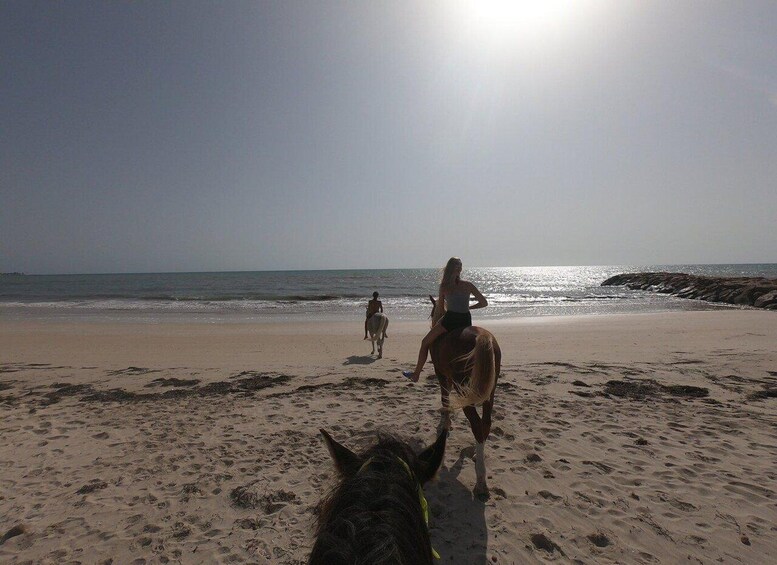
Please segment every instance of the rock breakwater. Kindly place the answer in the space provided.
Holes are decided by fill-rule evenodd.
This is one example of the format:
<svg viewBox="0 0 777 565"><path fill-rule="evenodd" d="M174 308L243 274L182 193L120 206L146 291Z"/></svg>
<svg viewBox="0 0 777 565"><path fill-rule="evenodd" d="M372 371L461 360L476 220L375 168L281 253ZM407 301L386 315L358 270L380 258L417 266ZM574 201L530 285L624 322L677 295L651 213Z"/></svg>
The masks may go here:
<svg viewBox="0 0 777 565"><path fill-rule="evenodd" d="M600 286L624 286L633 290L646 290L669 294L679 297L692 299L777 310L777 280L757 277L711 277L699 276L682 273L656 272L644 272L642 273L626 273L613 276L602 282Z"/></svg>

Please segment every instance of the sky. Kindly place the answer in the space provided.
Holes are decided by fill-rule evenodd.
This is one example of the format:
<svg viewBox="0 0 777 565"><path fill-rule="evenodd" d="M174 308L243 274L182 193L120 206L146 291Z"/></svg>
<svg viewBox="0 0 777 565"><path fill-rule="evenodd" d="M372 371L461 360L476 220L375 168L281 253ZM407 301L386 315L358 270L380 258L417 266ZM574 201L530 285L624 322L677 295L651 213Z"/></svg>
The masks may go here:
<svg viewBox="0 0 777 565"><path fill-rule="evenodd" d="M0 3L0 272L87 273L437 267L456 254L469 266L588 265L777 262L777 3L766 1L463 1L293 1L49 2L6 0Z"/></svg>

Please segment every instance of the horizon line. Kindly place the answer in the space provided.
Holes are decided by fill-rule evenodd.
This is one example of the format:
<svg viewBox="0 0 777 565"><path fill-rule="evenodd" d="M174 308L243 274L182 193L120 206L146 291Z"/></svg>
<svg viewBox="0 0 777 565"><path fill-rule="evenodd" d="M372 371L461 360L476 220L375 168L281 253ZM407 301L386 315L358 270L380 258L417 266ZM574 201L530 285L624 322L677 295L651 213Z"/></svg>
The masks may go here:
<svg viewBox="0 0 777 565"><path fill-rule="evenodd" d="M440 270L444 267L372 267L366 268L290 269L213 270L193 271L186 270L176 271L141 271L107 272L39 273L28 273L20 271L6 271L0 272L0 276L70 276L103 275L107 276L120 275L157 275L180 274L210 274L243 273L325 272L344 271L379 271L402 270ZM465 269L490 269L553 268L600 267L620 267L657 266L661 267L686 266L720 266L724 265L737 266L766 265L777 265L777 262L720 263L684 263L589 264L569 265L530 265L472 266Z"/></svg>

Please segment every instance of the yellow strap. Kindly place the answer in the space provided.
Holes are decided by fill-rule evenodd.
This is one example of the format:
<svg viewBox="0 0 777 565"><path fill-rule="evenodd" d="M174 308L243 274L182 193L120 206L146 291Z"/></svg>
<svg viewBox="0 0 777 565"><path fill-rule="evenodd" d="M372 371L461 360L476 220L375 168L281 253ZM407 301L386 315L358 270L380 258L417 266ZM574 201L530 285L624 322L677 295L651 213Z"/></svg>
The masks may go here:
<svg viewBox="0 0 777 565"><path fill-rule="evenodd" d="M423 492L420 483L416 483L424 521L428 530L429 518L428 504ZM397 459L402 463L411 478L415 479L407 463L402 459L398 457ZM441 559L439 554L432 546L431 548L432 555L436 559Z"/></svg>

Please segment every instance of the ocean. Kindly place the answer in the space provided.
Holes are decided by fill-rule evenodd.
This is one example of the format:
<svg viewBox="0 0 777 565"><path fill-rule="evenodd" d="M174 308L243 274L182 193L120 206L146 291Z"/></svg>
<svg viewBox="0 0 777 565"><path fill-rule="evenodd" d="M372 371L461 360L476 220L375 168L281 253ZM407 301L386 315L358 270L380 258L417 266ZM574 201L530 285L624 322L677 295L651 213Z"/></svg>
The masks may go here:
<svg viewBox="0 0 777 565"><path fill-rule="evenodd" d="M425 320L430 312L429 294L436 294L441 269L387 269L383 270L347 270L58 275L0 275L0 315L5 319L161 322L165 321L242 322L324 320L362 320L368 299L377 290L389 318L400 320ZM668 271L710 276L760 276L777 278L777 264L715 265L650 265L465 268L463 277L473 282L489 300L489 307L475 312L475 319L490 319L526 316L553 316L719 309L735 307L677 298L657 293L628 290L622 287L601 287L600 283L614 274L643 271Z"/></svg>

